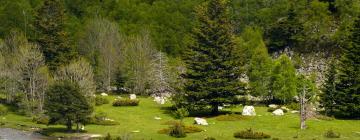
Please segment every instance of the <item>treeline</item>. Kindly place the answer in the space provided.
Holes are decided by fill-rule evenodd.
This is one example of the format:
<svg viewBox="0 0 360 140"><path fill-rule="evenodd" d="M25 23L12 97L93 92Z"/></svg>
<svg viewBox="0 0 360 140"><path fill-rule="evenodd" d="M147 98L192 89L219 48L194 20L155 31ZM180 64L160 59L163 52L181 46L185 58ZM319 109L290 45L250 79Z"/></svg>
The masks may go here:
<svg viewBox="0 0 360 140"><path fill-rule="evenodd" d="M294 95L306 101L322 94L322 104L330 115L354 118L358 117L359 105L358 77L359 73L358 31L360 0L267 0L220 1L186 0L177 1L159 0L85 0L1 0L0 5L0 41L0 81L1 91L6 98L6 102L17 106L26 113L35 114L43 111L46 90L51 85L60 81L70 81L77 84L81 93L91 102L95 91L119 91L146 95L155 94L163 96L172 93L181 96L174 101L177 107L211 108L214 114L218 112L217 107L228 103L235 104L235 96L248 94L259 97L269 103L288 104L294 102ZM270 53L288 48L300 54L318 52L326 52L327 56L341 57L337 70L333 70L328 79L324 91L320 92L320 86L316 86L312 74L304 75L296 70L304 66L299 55L288 56L285 54L273 59Z"/></svg>

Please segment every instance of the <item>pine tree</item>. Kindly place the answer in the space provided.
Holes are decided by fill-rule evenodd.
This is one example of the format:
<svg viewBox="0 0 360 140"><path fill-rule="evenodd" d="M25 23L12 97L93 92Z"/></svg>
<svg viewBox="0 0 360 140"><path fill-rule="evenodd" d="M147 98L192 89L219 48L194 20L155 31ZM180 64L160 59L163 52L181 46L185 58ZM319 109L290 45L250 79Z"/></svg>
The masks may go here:
<svg viewBox="0 0 360 140"><path fill-rule="evenodd" d="M53 72L57 67L61 65L68 64L75 57L75 53L74 49L68 42L67 38L67 34L64 29L65 27L65 18L63 2L62 0L45 0L43 5L37 12L35 23L36 31L38 32L36 40L41 47L45 57L46 63Z"/></svg>
<svg viewBox="0 0 360 140"><path fill-rule="evenodd" d="M325 109L325 113L326 115L330 115L333 114L334 103L335 101L335 96L334 96L336 92L335 86L336 78L336 69L335 60L334 60L330 62L327 74L326 75L326 80L322 89L322 93L320 95L320 101L322 105Z"/></svg>
<svg viewBox="0 0 360 140"><path fill-rule="evenodd" d="M338 75L339 83L336 84L336 89L334 111L334 115L338 117L355 118L360 118L360 89L359 91L360 83L360 26L360 19L357 20L352 31L352 34L349 41L350 41L349 45L342 48L343 52L342 58L340 59L339 68L339 73Z"/></svg>
<svg viewBox="0 0 360 140"><path fill-rule="evenodd" d="M234 49L235 43L229 16L228 15L227 0L211 0L196 8L197 24L193 31L193 37L194 41L192 45L190 45L184 56L184 59L188 69L184 76L186 79L185 87L186 101L191 107L200 108L211 106L213 115L214 114L218 113L218 106L227 103L231 103L234 96L240 93L240 83L238 79L239 75L240 75L238 61L236 61L236 57Z"/></svg>
<svg viewBox="0 0 360 140"><path fill-rule="evenodd" d="M249 74L248 74L250 82L251 94L257 96L267 96L269 92L270 79L271 73L271 65L272 61L268 54L267 50L264 44L262 42L262 46L260 46L255 49L251 59L250 62Z"/></svg>

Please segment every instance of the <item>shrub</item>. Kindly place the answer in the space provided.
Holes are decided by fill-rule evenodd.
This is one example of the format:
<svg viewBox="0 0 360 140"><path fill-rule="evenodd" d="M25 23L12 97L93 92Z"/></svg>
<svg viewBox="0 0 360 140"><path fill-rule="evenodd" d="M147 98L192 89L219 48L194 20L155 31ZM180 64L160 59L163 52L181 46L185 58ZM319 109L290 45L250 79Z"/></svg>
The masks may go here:
<svg viewBox="0 0 360 140"><path fill-rule="evenodd" d="M40 115L33 117L32 121L38 124L49 124L49 122L50 118L47 116L43 114L41 115Z"/></svg>
<svg viewBox="0 0 360 140"><path fill-rule="evenodd" d="M219 121L233 121L246 120L251 118L249 116L245 116L237 114L228 114L224 115L221 115L216 117L215 119Z"/></svg>
<svg viewBox="0 0 360 140"><path fill-rule="evenodd" d="M322 120L331 121L335 119L334 117L330 117L323 115L316 115L315 117L318 119Z"/></svg>
<svg viewBox="0 0 360 140"><path fill-rule="evenodd" d="M134 100L128 99L117 99L113 102L113 106L138 106L140 101L137 99L132 99Z"/></svg>
<svg viewBox="0 0 360 140"><path fill-rule="evenodd" d="M329 138L340 138L340 133L338 133L330 129L331 130L327 130L324 134L324 137Z"/></svg>
<svg viewBox="0 0 360 140"><path fill-rule="evenodd" d="M0 116L5 115L8 113L8 110L6 106L0 104Z"/></svg>
<svg viewBox="0 0 360 140"><path fill-rule="evenodd" d="M294 103L291 103L287 105L286 105L289 109L294 110L300 110L300 106L299 103L298 103L292 102Z"/></svg>
<svg viewBox="0 0 360 140"><path fill-rule="evenodd" d="M200 128L192 125L188 126L184 126L185 132L186 133L194 133L201 132L204 130Z"/></svg>
<svg viewBox="0 0 360 140"><path fill-rule="evenodd" d="M105 104L108 104L109 102L109 100L105 97L100 96L96 96L95 99L95 105L98 106Z"/></svg>
<svg viewBox="0 0 360 140"><path fill-rule="evenodd" d="M173 116L177 119L182 119L187 116L189 115L189 113L187 109L183 108L178 108L177 110L173 112Z"/></svg>
<svg viewBox="0 0 360 140"><path fill-rule="evenodd" d="M213 137L207 137L203 140L217 140Z"/></svg>
<svg viewBox="0 0 360 140"><path fill-rule="evenodd" d="M237 132L234 133L234 137L236 138L247 139L259 139L270 138L271 136L262 132L257 132L253 131L251 128L249 129Z"/></svg>
<svg viewBox="0 0 360 140"><path fill-rule="evenodd" d="M162 124L168 125L171 125L171 127L169 128L162 129L158 131L158 133L163 134L170 134L172 129L174 128L174 126L182 125L183 129L184 132L187 133L194 133L201 132L204 130L200 128L193 125L187 126L178 121L168 121Z"/></svg>
<svg viewBox="0 0 360 140"><path fill-rule="evenodd" d="M180 138L186 137L186 132L185 134L184 125L183 127L182 123L177 123L171 127L170 128L169 135L173 137Z"/></svg>
<svg viewBox="0 0 360 140"><path fill-rule="evenodd" d="M118 125L119 123L111 119L107 118L107 114L105 112L99 111L101 112L97 112L91 119L90 122L91 124L102 125Z"/></svg>

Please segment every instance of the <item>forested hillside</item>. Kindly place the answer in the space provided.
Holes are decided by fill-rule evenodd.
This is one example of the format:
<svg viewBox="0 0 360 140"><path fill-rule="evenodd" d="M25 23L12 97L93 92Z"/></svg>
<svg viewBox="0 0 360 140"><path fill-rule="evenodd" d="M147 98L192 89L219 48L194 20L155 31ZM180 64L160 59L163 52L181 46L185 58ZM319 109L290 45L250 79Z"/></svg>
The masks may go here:
<svg viewBox="0 0 360 140"><path fill-rule="evenodd" d="M47 118L46 124L65 124L70 131L75 123L78 131L80 124L95 123L89 119L99 117L96 107L109 102L104 96L111 95L119 96L111 105L116 106L137 106L140 102L132 96L154 97L157 102L171 101L170 111L181 121L178 125L174 124L174 132L185 127L182 123L183 118L206 112L212 115L218 115L224 107L235 108L239 105L267 105L274 104L291 106L300 111L301 129L306 129L305 121L310 112L340 119L360 119L360 113L360 57L360 0L0 0L0 117L2 108L16 108L14 112L40 120ZM173 134L168 134L175 137L185 137L185 135ZM120 98L131 94L130 99ZM78 103L71 106L71 102Z"/></svg>

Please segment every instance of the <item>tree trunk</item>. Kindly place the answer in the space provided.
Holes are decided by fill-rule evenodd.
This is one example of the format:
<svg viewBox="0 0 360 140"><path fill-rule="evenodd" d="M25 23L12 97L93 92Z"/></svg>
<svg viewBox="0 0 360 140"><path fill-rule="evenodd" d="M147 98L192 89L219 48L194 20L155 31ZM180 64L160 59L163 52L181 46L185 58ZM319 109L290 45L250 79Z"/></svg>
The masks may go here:
<svg viewBox="0 0 360 140"><path fill-rule="evenodd" d="M212 114L215 115L219 113L218 106L218 104L214 104L213 106L212 104Z"/></svg>
<svg viewBox="0 0 360 140"><path fill-rule="evenodd" d="M306 111L305 107L306 103L305 98L305 87L303 90L303 93L301 93L300 100L300 129L306 129L306 122L305 124L306 118Z"/></svg>
<svg viewBox="0 0 360 140"><path fill-rule="evenodd" d="M67 130L70 132L72 129L72 123L71 119L68 118L67 120L66 127L67 125Z"/></svg>

